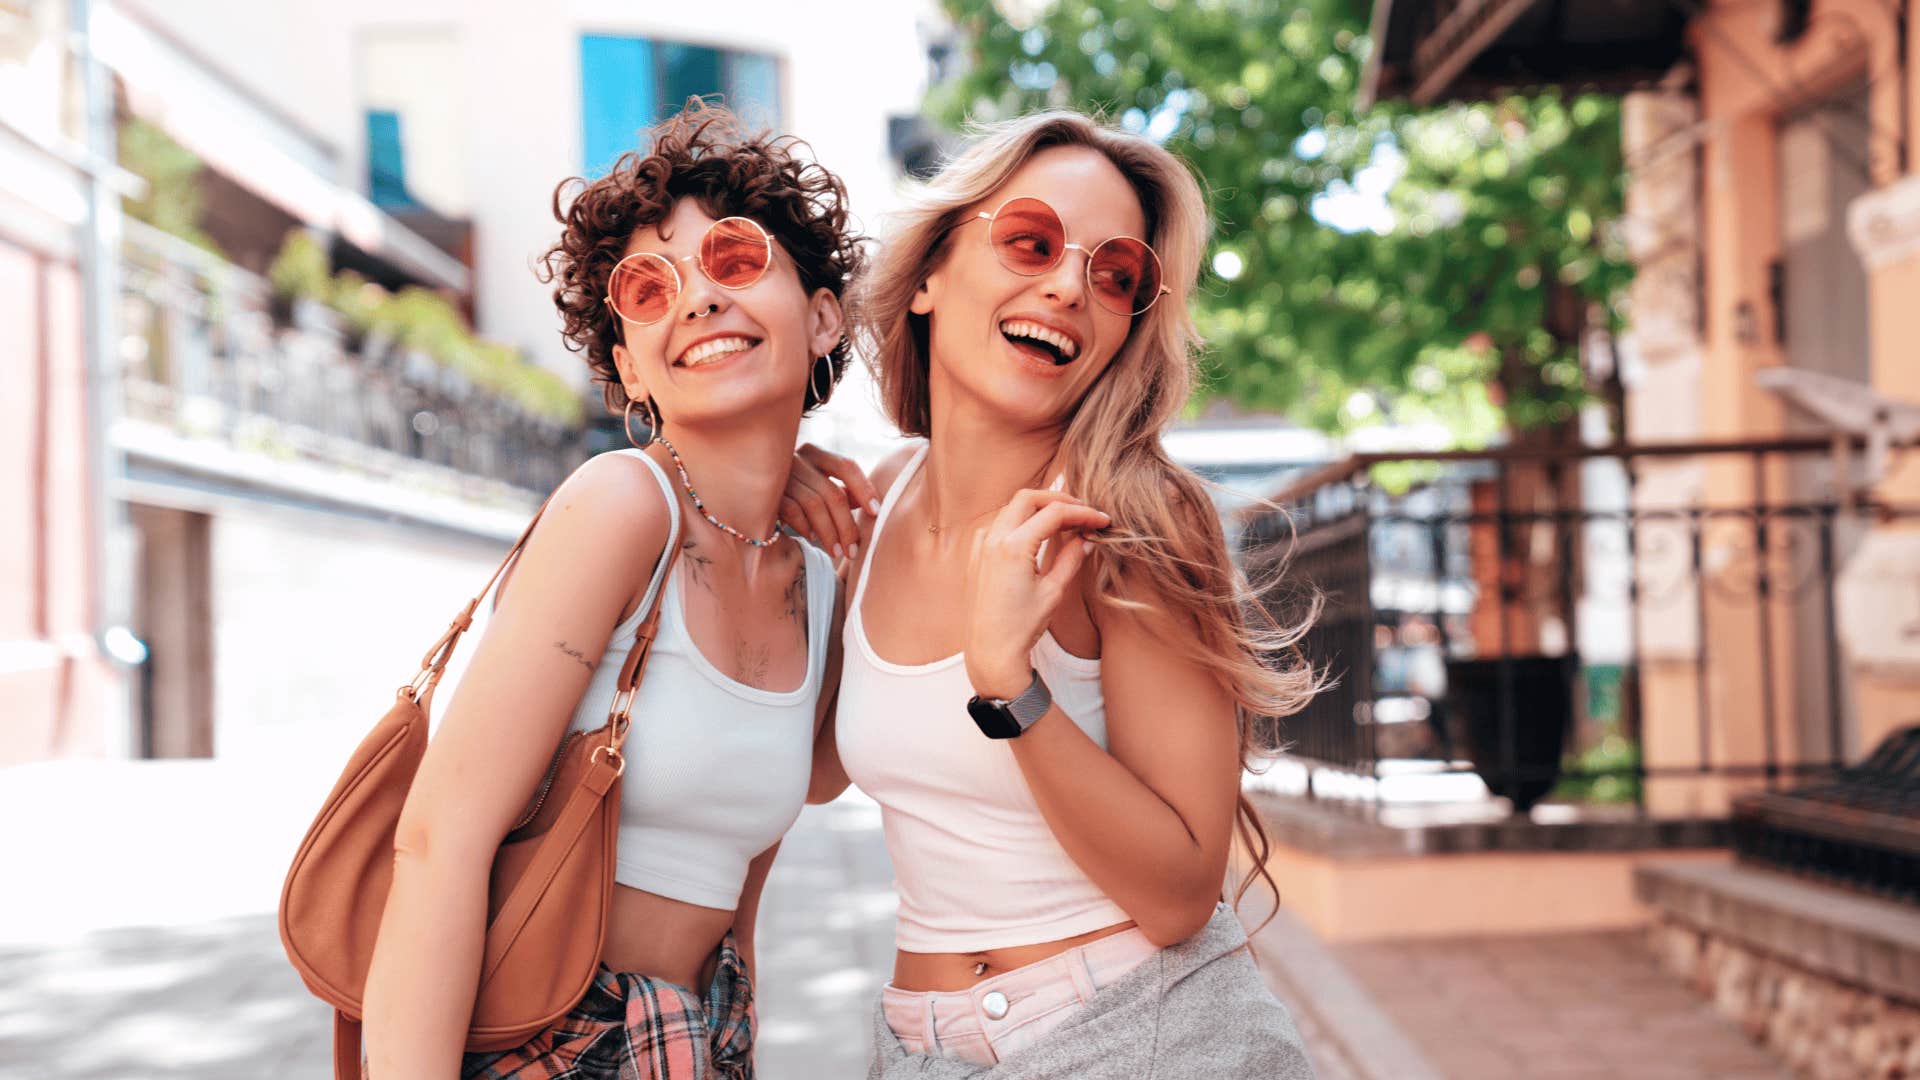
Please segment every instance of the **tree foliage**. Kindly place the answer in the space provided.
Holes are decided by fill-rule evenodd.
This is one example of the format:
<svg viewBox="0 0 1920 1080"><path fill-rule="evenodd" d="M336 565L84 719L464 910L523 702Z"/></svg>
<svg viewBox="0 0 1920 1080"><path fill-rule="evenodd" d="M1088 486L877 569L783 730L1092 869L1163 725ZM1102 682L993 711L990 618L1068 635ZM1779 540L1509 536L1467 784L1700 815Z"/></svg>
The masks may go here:
<svg viewBox="0 0 1920 1080"><path fill-rule="evenodd" d="M1631 270L1611 227L1621 216L1624 181L1616 100L1551 92L1421 110L1390 102L1359 113L1356 98L1369 43L1362 0L1053 0L1014 23L1003 12L1012 0L943 0L970 49L964 70L929 93L927 113L951 127L1057 104L1093 111L1164 141L1203 176L1217 228L1195 306L1213 366L1207 392L1330 430L1390 421L1444 423L1463 441L1482 441L1508 421L1523 427L1567 420L1587 389L1578 358L1579 321L1590 310L1610 325ZM1363 227L1330 224L1384 186L1385 208ZM1575 323L1548 317L1556 294Z"/></svg>
<svg viewBox="0 0 1920 1080"><path fill-rule="evenodd" d="M136 117L123 122L118 130L119 163L146 181L148 189L140 199L122 199L126 214L214 254L225 258L219 246L202 228L205 212L204 165L200 158L177 142L162 129Z"/></svg>

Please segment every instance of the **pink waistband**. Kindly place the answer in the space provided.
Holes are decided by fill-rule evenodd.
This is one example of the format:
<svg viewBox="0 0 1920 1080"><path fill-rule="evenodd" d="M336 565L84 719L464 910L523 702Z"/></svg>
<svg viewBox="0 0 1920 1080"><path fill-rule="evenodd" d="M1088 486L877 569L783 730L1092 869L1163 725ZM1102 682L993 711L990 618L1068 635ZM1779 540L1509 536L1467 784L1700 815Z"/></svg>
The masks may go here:
<svg viewBox="0 0 1920 1080"><path fill-rule="evenodd" d="M888 984L883 988L882 1007L889 1026L902 1038L924 1039L929 1018L942 1038L950 1031L985 1031L990 1037L998 1027L1017 1027L1035 1019L1090 1000L1098 990L1113 983L1159 951L1140 928L1135 927L984 980L968 989L957 991L906 991Z"/></svg>

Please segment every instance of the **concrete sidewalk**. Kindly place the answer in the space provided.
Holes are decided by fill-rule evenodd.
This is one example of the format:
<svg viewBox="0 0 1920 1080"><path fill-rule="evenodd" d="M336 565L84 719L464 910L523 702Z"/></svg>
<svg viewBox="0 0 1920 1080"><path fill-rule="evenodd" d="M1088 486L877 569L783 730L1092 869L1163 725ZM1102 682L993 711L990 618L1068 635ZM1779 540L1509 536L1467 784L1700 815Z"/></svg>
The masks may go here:
<svg viewBox="0 0 1920 1080"><path fill-rule="evenodd" d="M0 1078L7 1080L257 1080L262 1077L324 1078L330 1074L330 1014L302 985L282 955L273 914L287 860L332 777L295 763L67 762L0 770L0 865L25 869L0 896ZM837 1080L865 1075L871 1003L891 967L894 899L877 806L854 793L832 805L806 808L770 874L759 932L759 1073L766 1080ZM1311 1041L1329 1047L1321 1074L1331 1080L1351 1077L1298 1001L1291 1003Z"/></svg>
<svg viewBox="0 0 1920 1080"><path fill-rule="evenodd" d="M1507 1080L1604 1080L1615 1076L1646 1080L1786 1080L1792 1074L1679 981L1659 969L1639 931L1390 942L1348 946L1335 950L1346 968L1446 1076Z"/></svg>
<svg viewBox="0 0 1920 1080"><path fill-rule="evenodd" d="M330 1012L307 993L281 951L273 912L287 861L332 778L295 764L201 762L67 762L0 770L0 864L20 870L0 896L0 1077L9 1080L256 1080L263 1077L323 1078L330 1075ZM760 1072L770 1080L859 1077L865 1070L868 1006L891 962L894 901L876 807L856 797L804 811L769 879L761 923Z"/></svg>
<svg viewBox="0 0 1920 1080"><path fill-rule="evenodd" d="M286 863L333 776L310 762L69 762L0 769L0 865L10 869L0 897L0 1080L256 1080L261 1077L325 1078L330 1070L330 1013L306 992L281 952L273 915ZM1254 936L1261 971L1298 1021L1323 1080L1421 1080L1428 1077L1778 1077L1785 1073L1618 934L1328 947L1285 911ZM856 793L802 813L769 878L760 927L760 1075L767 1080L837 1080L865 1075L871 1002L891 967L894 900L877 807ZM1254 890L1242 911L1250 925L1265 917Z"/></svg>

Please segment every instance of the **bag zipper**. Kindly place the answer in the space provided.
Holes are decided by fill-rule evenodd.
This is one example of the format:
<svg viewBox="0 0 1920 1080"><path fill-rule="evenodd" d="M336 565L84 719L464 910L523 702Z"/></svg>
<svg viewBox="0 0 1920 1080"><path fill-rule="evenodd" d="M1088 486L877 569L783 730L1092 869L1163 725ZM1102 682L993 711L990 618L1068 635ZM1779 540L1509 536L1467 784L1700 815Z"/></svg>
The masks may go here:
<svg viewBox="0 0 1920 1080"><path fill-rule="evenodd" d="M564 757L570 744L582 732L570 731L563 739L551 762L538 790L534 803L521 820L514 825L510 832L517 832L532 822L544 804L549 795Z"/></svg>

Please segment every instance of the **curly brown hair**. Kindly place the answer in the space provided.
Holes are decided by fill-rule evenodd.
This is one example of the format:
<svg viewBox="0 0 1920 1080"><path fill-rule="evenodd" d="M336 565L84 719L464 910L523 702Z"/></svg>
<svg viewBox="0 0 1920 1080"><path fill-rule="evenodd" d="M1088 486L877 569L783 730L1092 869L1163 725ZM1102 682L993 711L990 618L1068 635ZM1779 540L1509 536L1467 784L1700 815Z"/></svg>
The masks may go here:
<svg viewBox="0 0 1920 1080"><path fill-rule="evenodd" d="M575 176L555 187L552 213L564 227L560 239L540 257L539 280L555 284L553 299L563 319L562 336L569 350L582 353L610 410L619 411L629 402L611 354L619 338L619 321L603 302L611 275L636 230L668 218L679 198L692 197L710 217L745 216L763 225L791 256L806 294L825 287L838 299L863 261L863 238L851 229L845 186L835 174L798 154L807 144L793 137L746 131L738 118L724 106L695 97L678 113L645 132L647 150L622 153L606 176L591 181ZM850 359L850 344L844 336L827 354L832 377L824 397L809 378L803 414L830 398Z"/></svg>

